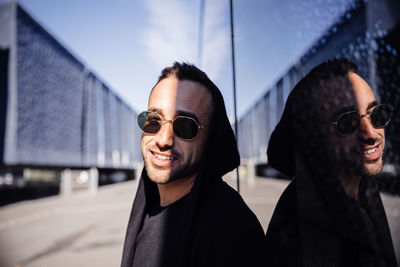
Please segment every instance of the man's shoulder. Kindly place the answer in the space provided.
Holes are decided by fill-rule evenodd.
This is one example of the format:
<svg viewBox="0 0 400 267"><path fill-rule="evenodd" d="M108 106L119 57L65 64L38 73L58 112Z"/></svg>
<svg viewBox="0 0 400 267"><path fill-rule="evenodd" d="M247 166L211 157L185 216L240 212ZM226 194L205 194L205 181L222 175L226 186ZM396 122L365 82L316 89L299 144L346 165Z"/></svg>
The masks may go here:
<svg viewBox="0 0 400 267"><path fill-rule="evenodd" d="M213 184L203 196L195 221L195 226L193 230L194 240L194 251L200 255L208 255L200 258L212 259L212 266L264 266L265 237L262 227L254 213L250 209L236 191L223 181L219 181ZM209 262L205 260L204 266L210 266Z"/></svg>
<svg viewBox="0 0 400 267"><path fill-rule="evenodd" d="M249 209L247 205L239 193L224 181L221 179L211 184L207 189L207 193L200 198L204 198L205 203L211 202L215 205L207 205L207 208L211 209L213 208L224 207L229 211L231 207L235 210L243 208L245 209Z"/></svg>
<svg viewBox="0 0 400 267"><path fill-rule="evenodd" d="M237 191L231 187L225 182L221 180L214 183L209 187L206 194L199 198L202 198L199 213L199 220L206 225L210 222L216 226L221 225L221 227L233 227L231 228L240 227L254 227L262 229L260 224L256 216L247 205Z"/></svg>

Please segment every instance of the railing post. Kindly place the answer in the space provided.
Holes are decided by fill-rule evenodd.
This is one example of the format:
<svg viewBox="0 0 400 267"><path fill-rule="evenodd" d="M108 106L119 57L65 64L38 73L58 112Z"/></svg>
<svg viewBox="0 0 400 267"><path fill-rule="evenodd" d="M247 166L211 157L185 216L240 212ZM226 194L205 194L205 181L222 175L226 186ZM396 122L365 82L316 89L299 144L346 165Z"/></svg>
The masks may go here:
<svg viewBox="0 0 400 267"><path fill-rule="evenodd" d="M60 194L64 196L69 195L72 193L72 173L70 169L66 169L62 171L61 176Z"/></svg>
<svg viewBox="0 0 400 267"><path fill-rule="evenodd" d="M254 185L255 183L255 175L256 177L255 168L254 160L250 159L247 164L247 181L249 185Z"/></svg>
<svg viewBox="0 0 400 267"><path fill-rule="evenodd" d="M95 167L91 167L89 171L89 193L94 194L95 194L98 192L98 188L99 174L98 169Z"/></svg>

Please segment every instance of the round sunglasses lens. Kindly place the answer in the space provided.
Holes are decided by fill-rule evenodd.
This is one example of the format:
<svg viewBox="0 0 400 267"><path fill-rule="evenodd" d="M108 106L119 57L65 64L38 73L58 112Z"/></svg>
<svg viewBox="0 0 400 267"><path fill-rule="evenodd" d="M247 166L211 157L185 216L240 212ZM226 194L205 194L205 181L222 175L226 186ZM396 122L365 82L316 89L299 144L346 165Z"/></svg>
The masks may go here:
<svg viewBox="0 0 400 267"><path fill-rule="evenodd" d="M343 114L342 114L337 121L337 128L340 134L350 134L354 132L357 128L359 125L360 118L358 113L356 112L351 112Z"/></svg>
<svg viewBox="0 0 400 267"><path fill-rule="evenodd" d="M160 130L161 126L161 118L157 114L148 112L142 112L138 117L138 122L139 126L143 131L143 132L152 134L156 133Z"/></svg>
<svg viewBox="0 0 400 267"><path fill-rule="evenodd" d="M195 120L193 119L181 117L177 117L174 121L173 125L174 129L175 132L178 137L185 139L192 139L197 136L198 130L198 126Z"/></svg>
<svg viewBox="0 0 400 267"><path fill-rule="evenodd" d="M377 128L381 128L385 126L389 122L391 115L391 108L387 105L380 105L376 107L375 107L371 113L370 115L372 124Z"/></svg>

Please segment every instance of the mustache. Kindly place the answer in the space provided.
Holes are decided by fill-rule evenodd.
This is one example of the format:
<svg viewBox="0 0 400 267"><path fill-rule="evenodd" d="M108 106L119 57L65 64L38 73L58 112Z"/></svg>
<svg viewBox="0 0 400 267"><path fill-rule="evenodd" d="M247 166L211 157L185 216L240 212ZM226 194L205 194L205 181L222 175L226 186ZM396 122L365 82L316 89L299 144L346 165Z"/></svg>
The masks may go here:
<svg viewBox="0 0 400 267"><path fill-rule="evenodd" d="M361 147L362 149L365 145L370 146L375 145L379 145L383 143L383 138L379 136L378 137L374 139L372 138L367 139L363 140L359 140L360 149Z"/></svg>
<svg viewBox="0 0 400 267"><path fill-rule="evenodd" d="M182 157L182 153L181 152L176 150L177 149L170 149L160 150L160 148L158 146L154 145L148 147L148 150L155 151L159 151L163 153L167 153L171 155L172 157L177 158Z"/></svg>
<svg viewBox="0 0 400 267"><path fill-rule="evenodd" d="M363 140L358 140L358 142L353 146L353 150L354 150L358 153L360 153L366 149L368 146L368 148L374 146L372 147L378 146L382 146L380 145L384 144L384 140L382 137L378 137L376 138L371 138Z"/></svg>

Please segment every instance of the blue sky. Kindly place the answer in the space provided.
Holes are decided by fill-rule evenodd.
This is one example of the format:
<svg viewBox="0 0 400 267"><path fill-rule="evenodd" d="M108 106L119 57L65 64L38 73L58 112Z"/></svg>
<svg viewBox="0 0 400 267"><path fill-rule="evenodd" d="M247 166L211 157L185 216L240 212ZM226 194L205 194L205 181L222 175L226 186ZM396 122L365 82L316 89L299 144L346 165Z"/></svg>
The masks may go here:
<svg viewBox="0 0 400 267"><path fill-rule="evenodd" d="M198 51L200 0L70 0L66 1L44 0L20 0L19 3L47 30L93 71L135 110L139 112L146 109L148 96L162 68L170 65L175 61L184 61L196 64L207 73L220 89L224 96L229 117L233 116L232 77L230 34L229 0L205 0L205 9L202 59L198 63ZM347 8L351 0L234 0L235 38L238 108L239 118L257 101L278 78L288 70L296 61Z"/></svg>

